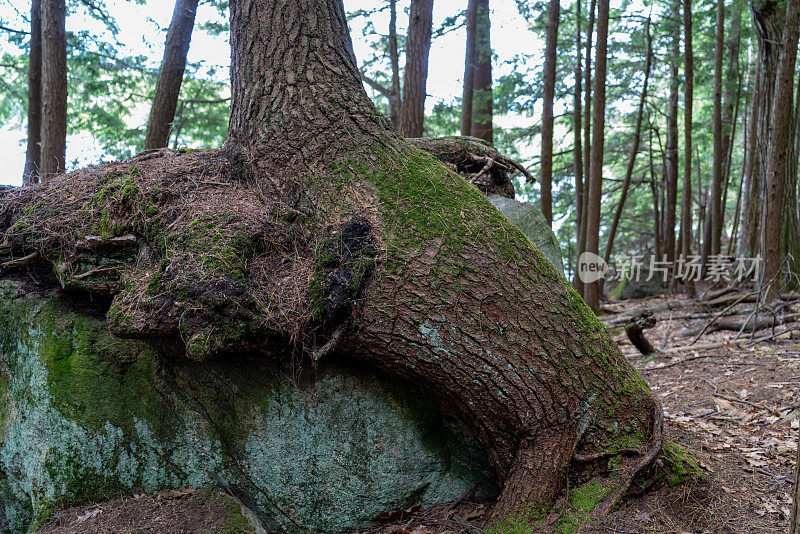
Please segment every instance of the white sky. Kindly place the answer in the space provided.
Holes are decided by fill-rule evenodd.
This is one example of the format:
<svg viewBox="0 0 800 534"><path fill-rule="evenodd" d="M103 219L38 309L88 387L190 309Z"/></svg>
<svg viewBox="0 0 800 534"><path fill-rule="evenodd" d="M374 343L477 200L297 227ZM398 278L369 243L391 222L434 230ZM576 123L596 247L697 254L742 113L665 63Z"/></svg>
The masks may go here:
<svg viewBox="0 0 800 534"><path fill-rule="evenodd" d="M138 6L126 1L108 0L107 4L110 12L117 20L121 30L118 39L123 45L122 54L143 54L153 59L153 65L157 66L163 52L165 33L171 19L173 2L165 0L148 0L144 6ZM428 83L428 108L440 101L450 102L460 96L463 73L465 32L463 28L437 39L433 44L430 55L430 69ZM528 29L526 21L517 12L515 0L492 0L492 44L497 57L508 60L517 54L543 50L543 42ZM0 183L18 185L24 164L24 124L0 124ZM207 65L220 67L223 76L229 64L229 45L221 39L200 31L194 31L188 60L192 62L202 61ZM72 136L68 139L67 161L79 160L81 165L99 162L100 154L90 135ZM0 21L11 27L24 27L19 14L30 12L30 0L0 0ZM465 0L437 0L434 4L434 27L438 27L446 17L454 15L465 7ZM73 14L67 21L67 31L89 30L102 33L102 24ZM352 27L354 49L359 60L371 53L359 28ZM375 5L373 0L344 0L346 10L369 9ZM217 11L207 6L200 6L196 21L218 19ZM376 15L373 20L378 31L386 33L388 26L388 12ZM142 124L147 120L148 105L136 113L135 122ZM501 61L493 67L496 78L510 71ZM401 12L397 18L402 32L407 25L407 17ZM10 45L0 37L0 44L4 49ZM541 54L536 54L533 62L541 62ZM505 125L502 118L498 118L501 125ZM514 123L525 119L515 118Z"/></svg>

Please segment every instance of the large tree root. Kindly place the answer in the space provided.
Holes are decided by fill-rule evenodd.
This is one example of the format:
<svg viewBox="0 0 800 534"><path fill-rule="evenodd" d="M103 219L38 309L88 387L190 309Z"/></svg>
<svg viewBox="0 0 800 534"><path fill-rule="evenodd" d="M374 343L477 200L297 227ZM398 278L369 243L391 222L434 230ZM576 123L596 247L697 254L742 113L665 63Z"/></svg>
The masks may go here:
<svg viewBox="0 0 800 534"><path fill-rule="evenodd" d="M112 301L106 317L115 335L155 340L195 359L222 357L241 350L298 358L302 365L340 352L420 386L427 396L465 423L481 443L503 489L492 516L497 519L535 507L548 508L565 486L566 474L581 458L619 456L621 468L609 473L607 463L585 463L584 476L609 476L617 485L601 507L606 511L627 492L632 479L656 457L661 437L661 411L656 399L582 300L533 245L474 188L429 155L392 139L368 144L317 164L307 160L295 170L261 165L242 150L225 149L189 154L162 153L57 177L47 183L6 193L0 200L0 229L7 262L33 255L51 270L40 276L65 287L102 295ZM461 162L478 175L513 166L486 147L481 154L472 141ZM464 141L447 141L441 146L462 147Z"/></svg>

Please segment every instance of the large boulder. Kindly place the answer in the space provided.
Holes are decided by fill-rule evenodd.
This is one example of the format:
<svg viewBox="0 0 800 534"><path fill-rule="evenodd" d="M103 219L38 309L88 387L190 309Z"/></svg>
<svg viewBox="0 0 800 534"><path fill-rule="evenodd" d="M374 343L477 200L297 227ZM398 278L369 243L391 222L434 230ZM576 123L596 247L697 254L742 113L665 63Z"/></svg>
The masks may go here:
<svg viewBox="0 0 800 534"><path fill-rule="evenodd" d="M257 515L268 531L342 532L367 525L380 514L415 505L452 501L477 482L474 496L490 496L493 490L486 462L464 430L441 414L411 387L387 381L340 358L317 368L271 361L258 354L231 355L222 361L191 362L158 346L112 337L98 311L79 310L57 293L32 294L17 282L3 280L0 284L0 426L0 493L4 526L15 533L45 521L55 507L171 488L217 486L228 488Z"/></svg>
<svg viewBox="0 0 800 534"><path fill-rule="evenodd" d="M498 195L487 196L492 204L514 223L543 254L562 276L564 275L563 262L560 247L552 230L538 207L534 204L520 202L512 198Z"/></svg>

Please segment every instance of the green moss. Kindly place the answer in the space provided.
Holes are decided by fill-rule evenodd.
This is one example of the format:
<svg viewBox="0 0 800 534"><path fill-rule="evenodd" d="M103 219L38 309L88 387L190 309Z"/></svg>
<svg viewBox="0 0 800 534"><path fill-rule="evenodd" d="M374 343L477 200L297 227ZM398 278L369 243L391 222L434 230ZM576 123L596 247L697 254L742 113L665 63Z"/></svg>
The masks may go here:
<svg viewBox="0 0 800 534"><path fill-rule="evenodd" d="M243 514L239 506L233 502L226 505L227 514L219 531L222 534L249 534L255 531Z"/></svg>
<svg viewBox="0 0 800 534"><path fill-rule="evenodd" d="M672 441L664 440L663 445L662 457L664 464L664 471L658 475L658 482L663 481L669 486L677 486L692 481L706 481L707 477L697 460L692 454Z"/></svg>
<svg viewBox="0 0 800 534"><path fill-rule="evenodd" d="M570 491L569 498L566 509L556 524L556 529L563 534L570 534L575 532L585 523L590 520L591 512L613 491L614 487L611 483L595 478L583 485Z"/></svg>

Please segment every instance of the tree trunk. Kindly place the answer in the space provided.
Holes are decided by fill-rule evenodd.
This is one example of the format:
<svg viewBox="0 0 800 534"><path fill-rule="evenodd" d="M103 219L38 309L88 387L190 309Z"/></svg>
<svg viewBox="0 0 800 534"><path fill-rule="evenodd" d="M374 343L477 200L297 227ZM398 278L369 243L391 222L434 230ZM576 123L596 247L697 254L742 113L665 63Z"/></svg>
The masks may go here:
<svg viewBox="0 0 800 534"><path fill-rule="evenodd" d="M469 0L466 15L466 38L465 69L463 89L461 120L461 136L469 136L473 135L472 130L474 95L475 63L477 12L478 0Z"/></svg>
<svg viewBox="0 0 800 534"><path fill-rule="evenodd" d="M800 0L788 0L786 4L786 13L775 81L766 166L766 192L761 239L761 248L764 259L763 282L767 283L774 279L767 289L765 300L769 302L780 299L781 281L779 275L781 264L781 239L787 164L792 131L791 123L794 74L800 28Z"/></svg>
<svg viewBox="0 0 800 534"><path fill-rule="evenodd" d="M595 22L596 0L590 0L589 20L587 28L586 61L584 84L584 141L583 145L584 153L584 173L583 196L584 200L582 208L581 223L579 230L578 252L577 256L579 260L582 253L586 251L586 237L588 213L588 192L590 183L591 137L592 116L591 111L591 83L592 79L591 75L592 69L591 64L592 36ZM585 287L580 277L576 275L574 281L574 286L581 296L585 296Z"/></svg>
<svg viewBox="0 0 800 534"><path fill-rule="evenodd" d="M577 258L580 254L580 239L584 199L584 183L582 141L582 78L583 74L582 67L581 22L581 6L582 0L577 0L575 4L576 8L576 34L575 38L576 52L573 121L573 132L574 136L573 147L573 170L575 177L575 221ZM569 262L570 267L574 264Z"/></svg>
<svg viewBox="0 0 800 534"><path fill-rule="evenodd" d="M28 76L27 142L26 157L22 180L24 186L39 182L41 163L41 149L40 145L41 139L42 85L42 34L40 12L40 0L33 0L31 8L31 33Z"/></svg>
<svg viewBox="0 0 800 534"><path fill-rule="evenodd" d="M491 145L493 140L492 52L490 37L490 19L489 0L477 0L476 16L475 65L472 126L471 130L473 136L482 139Z"/></svg>
<svg viewBox="0 0 800 534"><path fill-rule="evenodd" d="M653 226L655 255L658 258L662 257L663 251L661 236L662 236L661 227L661 219L659 205L659 197L656 185L655 171L652 135L653 137L653 127L650 118L648 114L649 134L649 171L651 194L653 205Z"/></svg>
<svg viewBox="0 0 800 534"><path fill-rule="evenodd" d="M401 132L402 102L402 97L400 81L399 59L397 29L397 0L390 0L390 20L388 41L391 69L391 82L390 93L388 97L390 113L390 120L394 129L398 132Z"/></svg>
<svg viewBox="0 0 800 534"><path fill-rule="evenodd" d="M723 223L722 194L723 172L725 159L722 130L722 93L724 42L724 0L717 0L716 19L715 61L714 74L713 119L713 161L711 195L711 216L712 228L709 255L718 255L720 251L721 237Z"/></svg>
<svg viewBox="0 0 800 534"><path fill-rule="evenodd" d="M613 221L608 234L608 239L604 255L605 262L609 264L619 222L623 211L631 181L637 155L638 155L641 138L641 131L643 119L644 108L647 96L648 86L652 61L652 38L650 32L650 19L648 18L645 24L645 33L646 43L644 80L638 107L633 142L620 196L620 200L617 206Z"/></svg>
<svg viewBox="0 0 800 534"><path fill-rule="evenodd" d="M548 224L552 226L553 215L552 210L552 182L553 160L553 136L554 124L553 105L555 89L558 30L560 10L559 0L549 0L547 13L546 30L546 40L543 85L543 103L542 126L541 155L540 163L541 167L540 182L541 193L540 200L541 210Z"/></svg>
<svg viewBox="0 0 800 534"><path fill-rule="evenodd" d="M761 193L761 178L759 170L759 148L758 137L760 119L761 101L764 97L761 91L763 84L763 74L761 61L757 59L752 63L757 67L750 89L752 102L750 111L747 144L748 148L745 163L745 169L746 177L742 212L741 233L739 252L739 257L755 257L759 254Z"/></svg>
<svg viewBox="0 0 800 534"><path fill-rule="evenodd" d="M590 169L590 182L588 198L588 211L586 245L586 252L597 255L599 246L604 150L607 48L609 13L609 0L599 0L598 5L596 50L593 104L593 130ZM600 286L598 282L585 284L585 301L595 311L599 311Z"/></svg>
<svg viewBox="0 0 800 534"><path fill-rule="evenodd" d="M157 338L162 346L172 339L191 358L230 357L246 348L257 357L293 357L299 366L327 356L356 359L396 380L408 380L474 430L496 474L501 493L491 515L495 521L549 508L563 489L569 469L580 470L585 480L605 475L603 496L592 515L606 514L660 451L662 414L657 400L586 305L527 239L472 186L435 159L397 136L363 91L341 0L236 0L231 2L232 100L229 136L222 149L190 154L150 153L128 162L58 178L43 188L23 188L0 206L0 228L13 254L32 247L44 262L58 263L59 280L67 287L79 282L98 289L101 279L112 301L108 314L109 328L118 335ZM113 276L106 271L89 283L74 239L103 221L116 231L131 232L134 247ZM597 147L602 152L604 77L598 82ZM117 196L109 191L109 172L136 185ZM602 2L599 50L605 55L609 3ZM100 202L87 216L67 207ZM24 227L14 224L22 216L38 222ZM599 57L599 73L605 73L605 58ZM193 179L213 174L214 182Z"/></svg>
<svg viewBox="0 0 800 534"><path fill-rule="evenodd" d="M406 64L403 91L402 120L402 133L404 137L416 138L422 137L424 129L424 110L428 71L428 61L431 43L433 0L412 0L410 8L409 26L406 49Z"/></svg>
<svg viewBox="0 0 800 534"><path fill-rule="evenodd" d="M692 225L692 148L694 69L693 65L692 8L690 0L683 0L684 49L684 67L685 73L684 96L684 172L681 215L681 229L682 239L680 251L683 257L684 262L688 260L691 253L692 238L693 234ZM694 296L696 292L693 276L685 276L683 280L686 286L686 292L688 296Z"/></svg>
<svg viewBox="0 0 800 534"><path fill-rule="evenodd" d="M144 149L149 150L167 147L174 118L183 78L198 4L198 0L176 0L171 22L167 35L165 47L147 127Z"/></svg>
<svg viewBox="0 0 800 534"><path fill-rule="evenodd" d="M680 13L679 4L674 3L672 7L672 20L675 25L671 35L670 85L667 118L666 155L667 161L666 184L666 201L664 207L664 225L663 229L664 251L668 264L673 265L676 258L676 242L675 235L679 165L678 156L678 109L680 78Z"/></svg>
<svg viewBox="0 0 800 534"><path fill-rule="evenodd" d="M40 13L42 29L42 92L41 161L41 175L43 181L64 172L66 159L67 104L67 64L65 20L66 14L65 0L42 0Z"/></svg>

